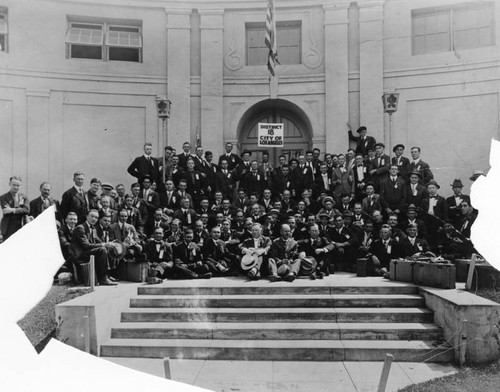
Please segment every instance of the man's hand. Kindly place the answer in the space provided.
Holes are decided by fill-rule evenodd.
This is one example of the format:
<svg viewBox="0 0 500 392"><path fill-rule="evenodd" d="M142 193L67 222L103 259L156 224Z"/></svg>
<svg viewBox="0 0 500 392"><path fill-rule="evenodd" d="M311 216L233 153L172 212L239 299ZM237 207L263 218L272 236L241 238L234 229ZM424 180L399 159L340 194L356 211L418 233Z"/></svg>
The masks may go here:
<svg viewBox="0 0 500 392"><path fill-rule="evenodd" d="M2 208L4 209L2 210L4 214L13 214L15 212L15 208L9 207L4 207L6 208Z"/></svg>

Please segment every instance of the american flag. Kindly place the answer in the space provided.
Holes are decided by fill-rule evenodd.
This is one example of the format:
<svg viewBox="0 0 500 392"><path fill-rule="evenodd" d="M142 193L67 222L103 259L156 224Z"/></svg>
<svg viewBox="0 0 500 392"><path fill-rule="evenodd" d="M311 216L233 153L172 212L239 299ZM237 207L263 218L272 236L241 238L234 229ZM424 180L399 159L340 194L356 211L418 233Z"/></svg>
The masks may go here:
<svg viewBox="0 0 500 392"><path fill-rule="evenodd" d="M268 54L268 60L267 64L269 72L273 78L275 75L275 68L277 64L279 64L278 58L276 38L276 24L275 17L274 0L269 0L268 6L266 14L266 24L265 39L265 43L269 51Z"/></svg>

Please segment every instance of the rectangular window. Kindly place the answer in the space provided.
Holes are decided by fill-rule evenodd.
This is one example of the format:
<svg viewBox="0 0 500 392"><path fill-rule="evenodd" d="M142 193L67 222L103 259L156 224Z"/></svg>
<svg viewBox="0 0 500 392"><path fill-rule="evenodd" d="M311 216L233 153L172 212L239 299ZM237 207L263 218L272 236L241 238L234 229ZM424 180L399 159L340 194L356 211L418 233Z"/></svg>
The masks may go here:
<svg viewBox="0 0 500 392"><path fill-rule="evenodd" d="M4 7L0 7L0 52L8 52L8 26L7 9Z"/></svg>
<svg viewBox="0 0 500 392"><path fill-rule="evenodd" d="M494 3L472 4L469 3L445 8L442 7L424 10L412 10L412 50L414 55L457 50L484 47L494 45Z"/></svg>
<svg viewBox="0 0 500 392"><path fill-rule="evenodd" d="M68 58L79 58L112 61L142 62L142 36L140 26L126 26L107 23L93 23L71 22L66 37L66 43L68 50Z"/></svg>
<svg viewBox="0 0 500 392"><path fill-rule="evenodd" d="M286 22L277 22L276 29L276 34L278 50L278 59L280 63L284 65L301 64L301 21L288 21ZM268 49L265 44L265 23L246 23L247 47L247 65L251 66L256 65L263 65L267 64Z"/></svg>

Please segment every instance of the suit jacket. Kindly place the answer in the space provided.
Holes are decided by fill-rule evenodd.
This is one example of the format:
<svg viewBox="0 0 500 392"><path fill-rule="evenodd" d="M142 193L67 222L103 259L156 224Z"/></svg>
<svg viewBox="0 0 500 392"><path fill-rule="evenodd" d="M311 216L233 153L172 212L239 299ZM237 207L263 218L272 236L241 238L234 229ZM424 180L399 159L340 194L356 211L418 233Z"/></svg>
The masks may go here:
<svg viewBox="0 0 500 392"><path fill-rule="evenodd" d="M344 168L344 172L339 166L333 170L332 179L332 183L335 184L335 191L334 193L337 198L340 197L341 194L346 193L350 195L355 193L353 173L349 170Z"/></svg>
<svg viewBox="0 0 500 392"><path fill-rule="evenodd" d="M420 238L424 238L424 240L427 236L427 230L425 224L422 220L418 219L415 219L415 224L417 225L418 231L417 237ZM404 219L399 223L399 227L405 234L407 228L409 224L410 223L408 219Z"/></svg>
<svg viewBox="0 0 500 392"><path fill-rule="evenodd" d="M396 208L400 211L404 211L406 204L406 190L405 181L401 177L397 177L394 184L391 180L389 175L380 183L380 193L382 205L383 208L389 208L394 211Z"/></svg>
<svg viewBox="0 0 500 392"><path fill-rule="evenodd" d="M141 156L134 159L134 160L127 169L128 173L140 181L147 175L149 176L152 182L160 183L160 177L159 164L158 159L152 157L151 156L149 162L143 154Z"/></svg>
<svg viewBox="0 0 500 392"><path fill-rule="evenodd" d="M89 210L88 199L86 191L83 197L74 187L70 187L62 196L60 208L62 214L61 219L64 220L69 212L75 212L78 218L78 222L81 223L85 222L87 214Z"/></svg>
<svg viewBox="0 0 500 392"><path fill-rule="evenodd" d="M15 209L14 213L4 214L0 223L0 233L5 236L9 236L13 234L22 227L24 222L24 218L30 213L30 203L27 197L23 193L18 193L19 197L19 206L15 207L15 201L12 194L8 192L0 197L0 209L8 207L15 208Z"/></svg>
<svg viewBox="0 0 500 392"><path fill-rule="evenodd" d="M281 171L274 170L272 174L271 179L271 190L274 197L276 197L282 194L284 190L288 190L292 191L295 187L293 181L293 177L290 173L285 177Z"/></svg>
<svg viewBox="0 0 500 392"><path fill-rule="evenodd" d="M418 184L416 188L416 193L414 196L411 186L411 184L407 184L407 206L411 205L412 204L417 207L421 205L424 198L428 197L428 193L426 188L422 185Z"/></svg>
<svg viewBox="0 0 500 392"><path fill-rule="evenodd" d="M178 208L179 208L180 197L178 193L174 190L173 190L169 201L168 195L166 190L165 190L160 193L159 198L160 196L160 204L162 208L167 208L174 211Z"/></svg>
<svg viewBox="0 0 500 392"><path fill-rule="evenodd" d="M433 174L430 168L429 164L421 160L416 164L412 161L410 163L408 167L408 176L411 172L415 171L420 172L422 178L421 183L424 185L428 183L432 178L433 180Z"/></svg>
<svg viewBox="0 0 500 392"><path fill-rule="evenodd" d="M318 261L326 256L326 253L315 254L315 249L325 248L331 251L334 247L329 240L324 237L320 236L312 244L312 240L310 237L302 240L299 245L298 252L305 252L306 256L312 256Z"/></svg>
<svg viewBox="0 0 500 392"><path fill-rule="evenodd" d="M30 207L30 216L34 216L32 217L35 218L41 214L46 208L44 207L42 197L40 196L33 200L29 203ZM60 203L56 200L50 197L49 198L49 206L55 205L56 220L60 220L61 219L60 214Z"/></svg>
<svg viewBox="0 0 500 392"><path fill-rule="evenodd" d="M70 259L71 255L70 248L73 236L73 233L74 229L72 230L69 229L66 223L63 223L58 231L58 235L61 249L61 251L65 260L66 260Z"/></svg>
<svg viewBox="0 0 500 392"><path fill-rule="evenodd" d="M410 163L409 159L403 156L402 155L399 159L396 157L392 157L391 162L391 164L397 164L399 169L399 171L398 175L402 177L406 182L408 178L408 172Z"/></svg>
<svg viewBox="0 0 500 392"><path fill-rule="evenodd" d="M260 249L264 249L266 250L266 254L269 250L272 243L271 239L269 237L261 236L258 240L258 248ZM252 237L244 240L241 246L242 249L248 249L253 248L255 247L254 242L254 238Z"/></svg>
<svg viewBox="0 0 500 392"><path fill-rule="evenodd" d="M380 199L380 195L378 194L373 194L372 196L372 200L370 201L368 200L368 196L363 199L362 201L362 205L363 211L364 211L371 216L372 212L375 210L382 210L381 200Z"/></svg>
<svg viewBox="0 0 500 392"><path fill-rule="evenodd" d="M426 252L430 251L430 247L427 241L424 239L416 237L415 239L415 243L416 244L412 245L408 237L403 240L400 243L403 258L404 257L408 257L420 252Z"/></svg>
<svg viewBox="0 0 500 392"><path fill-rule="evenodd" d="M269 252L269 257L274 258L276 262L284 259L289 259L294 260L298 255L298 242L294 240L288 248L286 242L282 237L277 237L279 238L274 239L270 247Z"/></svg>
<svg viewBox="0 0 500 392"><path fill-rule="evenodd" d="M363 191L363 187L365 183L369 180L369 168L368 166L365 162L362 166L363 174L363 178L361 178L358 174L357 165L352 166L352 172L356 191L360 190ZM360 188L357 187L358 184L362 184L362 187Z"/></svg>
<svg viewBox="0 0 500 392"><path fill-rule="evenodd" d="M433 215L443 220L446 220L448 216L448 209L446 201L442 196L438 195L436 196L437 202L438 203L434 206L433 211ZM430 196L422 200L421 207L424 213L428 212L429 206L429 200Z"/></svg>
<svg viewBox="0 0 500 392"><path fill-rule="evenodd" d="M192 250L187 247L190 245L183 241L173 246L173 257L175 263L183 263L188 264L195 263L202 260L202 256L201 252L197 251L193 252Z"/></svg>
<svg viewBox="0 0 500 392"><path fill-rule="evenodd" d="M453 219L456 224L458 224L460 220L461 216L461 210L459 206L458 204L457 206L456 200L454 196L449 196L451 197L446 198L446 200L448 207L448 216ZM470 200L470 196L466 195L461 195L462 202L463 201L467 201L470 206L471 201Z"/></svg>
<svg viewBox="0 0 500 392"><path fill-rule="evenodd" d="M228 163L228 169L231 170L235 169L237 166L243 162L241 158L236 154L232 153L229 154L229 156L225 153L219 157L218 164L219 168L221 166L221 162L223 158L227 159Z"/></svg>
<svg viewBox="0 0 500 392"><path fill-rule="evenodd" d="M384 244L381 239L376 239L378 240L373 241L369 248L369 252L377 257L381 263L381 267L389 268L391 258L392 259L396 259L402 257L403 253L400 244L390 238L389 243L390 246L386 249Z"/></svg>
<svg viewBox="0 0 500 392"><path fill-rule="evenodd" d="M193 159L195 157L191 154L187 154L187 155L183 152L177 155L179 159L179 166L185 170L187 170L187 162L189 159Z"/></svg>
<svg viewBox="0 0 500 392"><path fill-rule="evenodd" d="M178 186L180 180L185 178L185 171L179 164L177 167L173 167L171 173L170 178L174 183L175 186Z"/></svg>
<svg viewBox="0 0 500 392"><path fill-rule="evenodd" d="M368 149L373 149L376 143L376 139L371 136L366 136L364 140L359 136L354 136L352 132L353 131L349 131L349 139L356 142L356 150L355 148L356 154L358 154L367 155L368 151Z"/></svg>
<svg viewBox="0 0 500 392"><path fill-rule="evenodd" d="M144 227L144 234L148 237L152 237L157 226L156 225L157 222L153 219L150 219ZM169 224L165 221L161 220L160 222L160 226L164 231L164 235L169 229Z"/></svg>
<svg viewBox="0 0 500 392"><path fill-rule="evenodd" d="M314 181L314 185L313 189L318 196L320 192L325 189L332 191L336 188L335 187L332 182L332 175L327 173L326 172L328 188L325 187L325 184L323 179L323 175L320 173L317 175Z"/></svg>
<svg viewBox="0 0 500 392"><path fill-rule="evenodd" d="M216 261L220 261L224 259L228 254L228 252L224 241L219 239L215 242L212 238L209 238L204 241L201 253L204 259L210 258Z"/></svg>
<svg viewBox="0 0 500 392"><path fill-rule="evenodd" d="M171 247L166 245L165 241L161 241L158 243L153 239L151 239L146 242L144 250L145 254L146 252L147 260L152 263L168 262L172 260L172 251Z"/></svg>
<svg viewBox="0 0 500 392"><path fill-rule="evenodd" d="M378 178L382 177L389 172L390 164L391 164L391 160L389 156L385 154L384 154L380 156L376 156L372 162L373 169L375 169L377 173L375 173ZM379 159L380 157L380 162L379 164Z"/></svg>
<svg viewBox="0 0 500 392"><path fill-rule="evenodd" d="M120 242L124 242L127 237L129 237L133 239L136 244L139 240L137 232L133 226L129 224L125 223L123 229L120 229L120 223L115 223L110 226L109 230L110 236L110 241L116 240Z"/></svg>
<svg viewBox="0 0 500 392"><path fill-rule="evenodd" d="M139 196L144 202L148 211L148 215L152 216L153 215L155 210L161 207L159 194L155 191L151 190L149 190L147 197L148 198L144 198L144 190L140 192Z"/></svg>
<svg viewBox="0 0 500 392"><path fill-rule="evenodd" d="M102 247L102 244L100 240L97 236L96 230L91 230L88 224L86 222L76 226L73 231L73 235L71 244L70 249L71 254L76 258L82 255L86 255L93 250Z"/></svg>
<svg viewBox="0 0 500 392"><path fill-rule="evenodd" d="M189 208L187 212L187 215L184 214L183 210L180 208L173 212L173 219L179 219L181 223L181 226L193 226L196 221L198 217L194 209ZM189 220L188 215L190 218L190 223Z"/></svg>
<svg viewBox="0 0 500 392"><path fill-rule="evenodd" d="M218 171L215 175L215 190L222 193L224 197L230 197L232 200L232 195L235 181L234 177L234 173L228 170L226 174L222 171Z"/></svg>
<svg viewBox="0 0 500 392"><path fill-rule="evenodd" d="M208 194L207 186L208 187L206 176L202 175L205 174L195 170L192 172L186 170L184 173L184 177L186 181L187 186L186 191L188 193L192 196L195 201Z"/></svg>
<svg viewBox="0 0 500 392"><path fill-rule="evenodd" d="M266 186L266 182L264 179L264 177L260 171L258 171L255 173L250 170L244 176L245 188L249 196L252 192L256 192L259 197L262 193L262 192Z"/></svg>
<svg viewBox="0 0 500 392"><path fill-rule="evenodd" d="M300 197L304 189L313 189L314 180L312 168L308 166L304 166L302 169L299 164L292 172L293 184L295 188L295 193L296 197Z"/></svg>

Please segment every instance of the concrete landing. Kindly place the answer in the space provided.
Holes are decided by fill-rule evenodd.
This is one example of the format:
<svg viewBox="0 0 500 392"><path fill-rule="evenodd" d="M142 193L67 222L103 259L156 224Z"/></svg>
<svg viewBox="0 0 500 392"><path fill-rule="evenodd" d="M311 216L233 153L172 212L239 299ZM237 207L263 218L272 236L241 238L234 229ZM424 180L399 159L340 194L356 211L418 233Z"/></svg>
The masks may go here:
<svg viewBox="0 0 500 392"><path fill-rule="evenodd" d="M335 362L237 361L193 360L170 360L170 367L173 380L201 387L218 392L227 392L231 391L244 392L283 392L287 391L302 392L376 392L383 364L382 362ZM457 373L458 369L454 366L432 363L414 363L410 362L402 363L394 362L391 368L386 391L391 392L412 384ZM164 368L162 359L134 358L102 358L120 365L164 378Z"/></svg>

